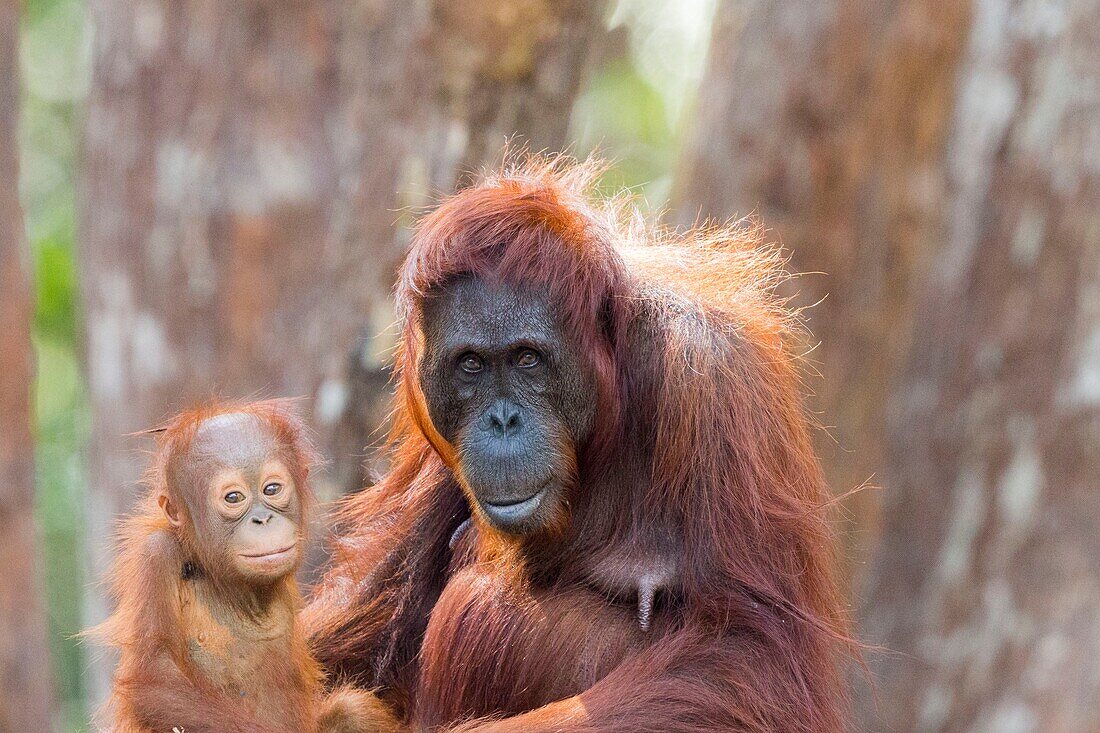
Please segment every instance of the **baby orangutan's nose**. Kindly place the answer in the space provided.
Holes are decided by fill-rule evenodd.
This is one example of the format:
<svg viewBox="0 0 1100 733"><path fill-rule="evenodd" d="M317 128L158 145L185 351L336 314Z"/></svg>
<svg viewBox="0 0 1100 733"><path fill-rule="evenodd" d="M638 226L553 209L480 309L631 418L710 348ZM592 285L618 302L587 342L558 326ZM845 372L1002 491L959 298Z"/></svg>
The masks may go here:
<svg viewBox="0 0 1100 733"><path fill-rule="evenodd" d="M251 518L252 523L260 525L266 525L273 516L272 512L268 511L258 514L254 514Z"/></svg>

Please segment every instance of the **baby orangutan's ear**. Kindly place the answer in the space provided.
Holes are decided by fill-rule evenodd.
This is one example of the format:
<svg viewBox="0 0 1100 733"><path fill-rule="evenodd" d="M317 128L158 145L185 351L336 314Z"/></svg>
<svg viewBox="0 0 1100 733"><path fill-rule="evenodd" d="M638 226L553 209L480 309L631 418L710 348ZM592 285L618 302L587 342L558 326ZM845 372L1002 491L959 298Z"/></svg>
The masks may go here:
<svg viewBox="0 0 1100 733"><path fill-rule="evenodd" d="M177 508L168 495L162 493L158 497L158 504L169 523L175 528L179 528L182 522Z"/></svg>

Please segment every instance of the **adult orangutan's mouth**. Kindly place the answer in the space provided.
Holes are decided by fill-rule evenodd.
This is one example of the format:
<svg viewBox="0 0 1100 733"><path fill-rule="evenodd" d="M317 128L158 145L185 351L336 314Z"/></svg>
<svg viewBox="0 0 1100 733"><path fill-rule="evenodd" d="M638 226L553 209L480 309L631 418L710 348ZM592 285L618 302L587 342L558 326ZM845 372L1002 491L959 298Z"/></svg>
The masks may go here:
<svg viewBox="0 0 1100 733"><path fill-rule="evenodd" d="M523 499L492 502L485 500L480 501L481 507L489 519L498 526L507 528L522 522L532 516L538 510L550 481L545 481L533 495Z"/></svg>

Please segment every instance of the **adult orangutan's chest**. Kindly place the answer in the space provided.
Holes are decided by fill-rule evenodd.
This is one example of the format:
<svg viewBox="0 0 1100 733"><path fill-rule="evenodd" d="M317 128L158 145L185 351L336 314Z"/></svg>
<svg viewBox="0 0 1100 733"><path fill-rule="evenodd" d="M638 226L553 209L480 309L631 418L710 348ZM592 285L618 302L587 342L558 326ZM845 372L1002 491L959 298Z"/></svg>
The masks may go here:
<svg viewBox="0 0 1100 733"><path fill-rule="evenodd" d="M633 606L609 603L601 594L583 587L539 591L519 588L515 582L477 566L470 566L452 576L432 612L420 654L420 678L416 699L416 717L421 724L431 726L470 717L494 714L513 715L584 691L618 665L629 652L646 644L649 635L640 628Z"/></svg>

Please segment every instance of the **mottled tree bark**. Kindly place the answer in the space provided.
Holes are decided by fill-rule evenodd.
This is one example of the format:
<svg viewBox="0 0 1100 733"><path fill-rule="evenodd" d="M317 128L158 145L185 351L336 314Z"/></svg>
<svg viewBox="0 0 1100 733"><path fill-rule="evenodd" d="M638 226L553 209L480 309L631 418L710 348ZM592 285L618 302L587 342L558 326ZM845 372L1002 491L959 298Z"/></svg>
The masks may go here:
<svg viewBox="0 0 1100 733"><path fill-rule="evenodd" d="M588 67L605 34L603 19L605 2L588 0L447 0L434 3L431 46L439 77L433 80L436 97L434 106L427 110L431 121L428 137L432 187L445 192L465 176L498 161L506 141L537 151L558 151L569 144L566 136L573 106Z"/></svg>
<svg viewBox="0 0 1100 733"><path fill-rule="evenodd" d="M719 218L755 214L790 251L794 272L812 273L793 282L797 305L815 305L806 312L808 362L823 375L808 382L815 393L810 405L829 432L821 431L817 441L833 491L841 494L865 483L882 484L884 410L895 374L909 347L914 283L919 281L939 243L938 212L944 204L942 170L958 60L966 37L968 4L933 0L726 0L717 11L708 70L698 94L697 120L685 146L673 201L682 224L700 217ZM865 559L877 525L878 493L868 490L844 502L854 520L846 525L846 554L856 570Z"/></svg>
<svg viewBox="0 0 1100 733"><path fill-rule="evenodd" d="M51 730L54 702L51 679L34 512L34 442L32 432L31 386L34 374L34 360L30 334L33 310L29 257L18 195L18 125L19 71L17 51L19 3L14 0L1 0L0 5L0 325L0 482L0 733Z"/></svg>
<svg viewBox="0 0 1100 733"><path fill-rule="evenodd" d="M362 485L365 444L379 440L388 382L385 368L393 342L390 292L394 271L407 237L403 214L451 188L460 170L494 156L508 134L515 133L539 146L560 146L591 36L600 29L600 3L476 3L322 0L309 2L120 0L91 0L95 33L92 87L88 104L81 237L88 372L93 413L88 523L92 578L100 576L110 556L104 542L113 520L128 507L143 460L140 439L125 437L189 403L213 396L300 395L330 462L319 478L321 496L330 497ZM102 599L92 594L88 621L103 617ZM106 667L99 667L92 695L102 698Z"/></svg>
<svg viewBox="0 0 1100 733"><path fill-rule="evenodd" d="M889 416L887 489L882 540L868 590L866 636L901 654L873 656L881 718L866 704L867 729L895 731L1095 731L1100 725L1100 490L1100 183L1097 132L1100 128L1100 1L999 0L977 4L959 82L947 164L949 204L945 243L922 294L908 366Z"/></svg>

